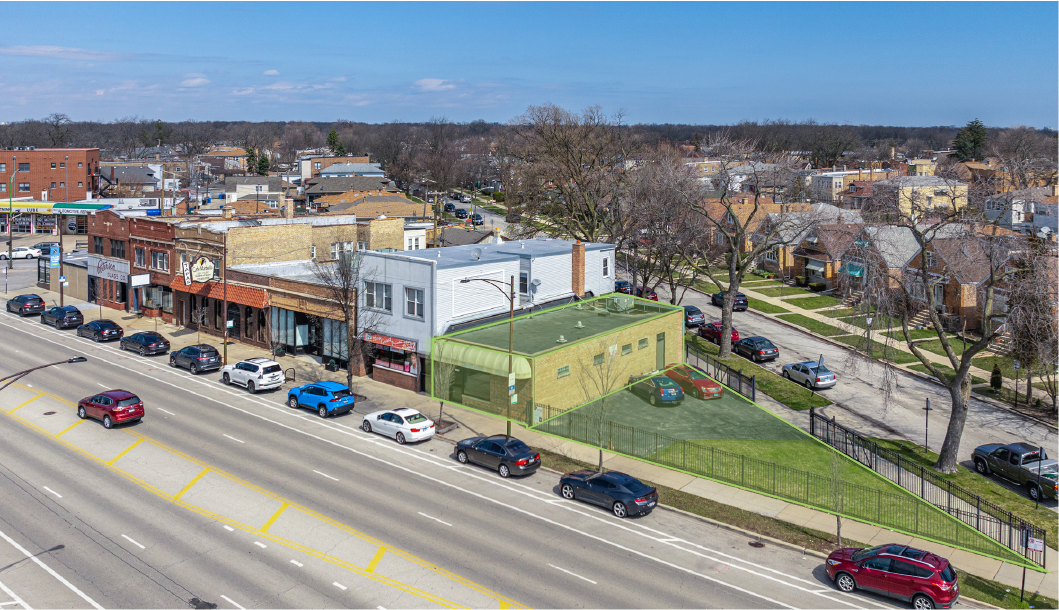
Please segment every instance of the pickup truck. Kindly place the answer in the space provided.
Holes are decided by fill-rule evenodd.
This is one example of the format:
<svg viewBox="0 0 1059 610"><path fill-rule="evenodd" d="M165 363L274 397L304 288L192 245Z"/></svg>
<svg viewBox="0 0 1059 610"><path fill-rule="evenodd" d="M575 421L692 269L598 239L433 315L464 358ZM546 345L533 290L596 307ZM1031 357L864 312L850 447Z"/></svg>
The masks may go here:
<svg viewBox="0 0 1059 610"><path fill-rule="evenodd" d="M1057 498L1057 460L1048 458L1041 448L1025 443L1014 443L1008 445L990 444L979 446L973 451L972 458L977 472L983 475L994 473L1026 487L1029 496L1036 501L1046 498Z"/></svg>

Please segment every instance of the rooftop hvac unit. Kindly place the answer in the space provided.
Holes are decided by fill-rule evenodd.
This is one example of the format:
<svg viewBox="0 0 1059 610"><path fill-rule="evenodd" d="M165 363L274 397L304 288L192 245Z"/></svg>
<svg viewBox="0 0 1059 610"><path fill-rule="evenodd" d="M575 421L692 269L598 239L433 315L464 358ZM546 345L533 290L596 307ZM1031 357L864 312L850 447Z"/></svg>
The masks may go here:
<svg viewBox="0 0 1059 610"><path fill-rule="evenodd" d="M634 306L634 301L632 297L628 296L615 296L607 298L607 307L608 311L621 313L631 311Z"/></svg>

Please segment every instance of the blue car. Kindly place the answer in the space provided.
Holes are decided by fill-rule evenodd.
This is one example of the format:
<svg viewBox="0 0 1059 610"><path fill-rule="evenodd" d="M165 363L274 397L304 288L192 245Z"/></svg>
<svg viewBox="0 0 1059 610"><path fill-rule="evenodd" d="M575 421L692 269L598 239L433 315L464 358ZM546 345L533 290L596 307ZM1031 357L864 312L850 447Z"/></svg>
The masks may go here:
<svg viewBox="0 0 1059 610"><path fill-rule="evenodd" d="M652 406L663 404L674 406L680 404L684 398L684 393L678 384L665 375L660 375L635 379L630 389L633 393L647 399Z"/></svg>
<svg viewBox="0 0 1059 610"><path fill-rule="evenodd" d="M348 412L353 409L355 400L348 387L336 382L325 381L308 384L289 390L287 404L292 408L306 407L315 410L321 418Z"/></svg>

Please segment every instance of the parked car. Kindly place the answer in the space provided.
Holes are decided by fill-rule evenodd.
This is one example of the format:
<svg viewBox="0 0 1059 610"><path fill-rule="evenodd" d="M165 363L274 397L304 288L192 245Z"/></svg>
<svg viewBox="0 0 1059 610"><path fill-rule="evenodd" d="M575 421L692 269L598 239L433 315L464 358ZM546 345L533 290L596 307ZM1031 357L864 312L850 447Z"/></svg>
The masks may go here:
<svg viewBox="0 0 1059 610"><path fill-rule="evenodd" d="M909 602L918 610L925 610L933 608L950 608L955 605L959 597L959 587L957 573L948 560L929 552L898 544L886 544L864 549L845 548L832 552L826 560L825 571L841 591L848 593L861 589Z"/></svg>
<svg viewBox="0 0 1059 610"><path fill-rule="evenodd" d="M745 311L748 307L748 299L745 294L741 293L736 294L733 306L733 311ZM723 306L724 293L716 293L711 296L711 301L712 305L719 307Z"/></svg>
<svg viewBox="0 0 1059 610"><path fill-rule="evenodd" d="M222 361L217 349L207 343L188 346L170 354L169 363L171 367L179 367L188 368L192 374L218 369L222 368Z"/></svg>
<svg viewBox="0 0 1059 610"><path fill-rule="evenodd" d="M170 348L170 342L158 333L151 331L139 332L122 338L120 342L120 349L137 352L141 356L160 354L164 354L168 352Z"/></svg>
<svg viewBox="0 0 1059 610"><path fill-rule="evenodd" d="M564 474L560 480L560 492L563 497L570 500L579 500L599 505L611 510L616 517L623 518L630 515L647 515L657 506L658 496L656 489L645 484L629 475L615 471L601 473L590 470L580 470Z"/></svg>
<svg viewBox="0 0 1059 610"><path fill-rule="evenodd" d="M470 195L463 195L460 199L461 204L462 203L471 203L472 199Z"/></svg>
<svg viewBox="0 0 1059 610"><path fill-rule="evenodd" d="M408 442L416 442L432 438L436 431L434 422L426 417L422 413L410 408L403 407L391 410L379 411L364 416L361 427L365 432L371 433L373 432L392 437L400 444Z"/></svg>
<svg viewBox="0 0 1059 610"><path fill-rule="evenodd" d="M110 390L80 400L78 404L78 417L82 419L90 418L102 420L104 428L111 429L115 424L129 423L141 420L144 415L144 407L141 399L131 392L119 390Z"/></svg>
<svg viewBox="0 0 1059 610"><path fill-rule="evenodd" d="M763 337L756 336L745 338L733 344L733 351L756 362L769 360L773 360L779 357L779 349L767 339Z"/></svg>
<svg viewBox="0 0 1059 610"><path fill-rule="evenodd" d="M632 286L630 282L623 280L618 280L614 282L615 289L614 287L615 292L631 295L632 293Z"/></svg>
<svg viewBox="0 0 1059 610"><path fill-rule="evenodd" d="M702 311L696 306L685 305L683 308L685 312L685 327L699 327L705 323L705 317Z"/></svg>
<svg viewBox="0 0 1059 610"><path fill-rule="evenodd" d="M711 322L700 327L698 332L701 337L709 341L719 344L722 328L722 322ZM731 330L731 339L732 343L738 342L740 338L739 332L734 326Z"/></svg>
<svg viewBox="0 0 1059 610"><path fill-rule="evenodd" d="M470 217L473 225L484 225L484 219L479 213L475 213Z"/></svg>
<svg viewBox="0 0 1059 610"><path fill-rule="evenodd" d="M323 418L348 412L354 408L355 398L348 387L339 383L330 381L322 381L293 388L288 391L287 405L293 408L305 407L316 410L319 416Z"/></svg>
<svg viewBox="0 0 1059 610"><path fill-rule="evenodd" d="M712 379L706 372L699 368L691 365L682 365L668 370L665 375L678 384L685 393L690 394L695 398L704 399L722 398L724 391L723 386Z"/></svg>
<svg viewBox="0 0 1059 610"><path fill-rule="evenodd" d="M251 395L259 390L279 388L284 382L284 377L282 369L278 362L265 358L258 357L244 360L237 363L227 365L222 368L221 382L226 385L233 383L245 386Z"/></svg>
<svg viewBox="0 0 1059 610"><path fill-rule="evenodd" d="M444 211L450 213L452 213L456 211L456 207L454 203L449 202L444 204Z"/></svg>
<svg viewBox="0 0 1059 610"><path fill-rule="evenodd" d="M43 311L40 318L42 324L51 324L57 329L76 327L84 323L83 315L75 306L68 306L58 307L58 306Z"/></svg>
<svg viewBox="0 0 1059 610"><path fill-rule="evenodd" d="M630 391L639 396L648 400L653 407L659 404L677 405L681 403L685 396L679 385L663 374L643 377L633 377Z"/></svg>
<svg viewBox="0 0 1059 610"><path fill-rule="evenodd" d="M122 338L124 331L119 325L108 319L102 319L85 323L78 327L76 332L78 336L90 338L96 342L118 340Z"/></svg>
<svg viewBox="0 0 1059 610"><path fill-rule="evenodd" d="M983 475L995 474L1008 479L1021 486L1026 487L1029 497L1037 501L1044 498L1056 498L1058 489L1057 482L1057 460L1048 458L1046 451L1041 455L1042 448L1022 442L1007 445L991 444L979 446L973 451L972 458L977 472Z"/></svg>
<svg viewBox="0 0 1059 610"><path fill-rule="evenodd" d="M642 286L636 288L636 296L656 301L658 301L658 297L655 291L650 289L646 289L646 295L645 290Z"/></svg>
<svg viewBox="0 0 1059 610"><path fill-rule="evenodd" d="M41 257L41 251L32 248L20 246L21 247L14 247L11 252L11 259L31 259ZM0 260L4 260L8 259L8 253L5 248L4 250L0 250Z"/></svg>
<svg viewBox="0 0 1059 610"><path fill-rule="evenodd" d="M837 384L837 376L824 365L814 361L789 364L782 367L782 376L790 380L803 385L807 388L814 389L830 388Z"/></svg>
<svg viewBox="0 0 1059 610"><path fill-rule="evenodd" d="M454 214L456 218L462 219L466 219L468 217L468 213L466 209L462 208L456 209Z"/></svg>
<svg viewBox="0 0 1059 610"><path fill-rule="evenodd" d="M486 438L475 437L459 441L456 446L456 459L463 464L471 463L478 464L497 471L501 477L506 478L512 474L519 475L531 474L541 466L540 455L520 440L504 435L498 435Z"/></svg>
<svg viewBox="0 0 1059 610"><path fill-rule="evenodd" d="M34 244L31 248L40 252L42 256L50 256L52 246L58 246L61 252L62 249L62 244L59 242L39 242L41 243Z"/></svg>
<svg viewBox="0 0 1059 610"><path fill-rule="evenodd" d="M45 309L45 304L43 299L37 295L33 294L19 295L7 301L6 306L7 311L11 313L16 313L21 317L32 314L41 314Z"/></svg>

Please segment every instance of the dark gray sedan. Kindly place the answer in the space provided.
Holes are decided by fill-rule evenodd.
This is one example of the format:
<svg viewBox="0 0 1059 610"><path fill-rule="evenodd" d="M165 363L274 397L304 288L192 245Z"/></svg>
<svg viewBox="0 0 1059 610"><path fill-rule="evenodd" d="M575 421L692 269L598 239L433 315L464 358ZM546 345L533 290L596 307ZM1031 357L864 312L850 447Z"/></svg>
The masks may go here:
<svg viewBox="0 0 1059 610"><path fill-rule="evenodd" d="M138 332L122 338L120 342L120 349L135 352L142 356L158 354L163 354L169 351L170 347L170 342L158 333L150 331Z"/></svg>
<svg viewBox="0 0 1059 610"><path fill-rule="evenodd" d="M764 337L757 336L755 337L747 337L733 344L732 347L733 351L756 362L768 360L773 360L779 357L779 350L773 343Z"/></svg>
<svg viewBox="0 0 1059 610"><path fill-rule="evenodd" d="M502 435L497 435L489 438L477 437L462 440L457 443L456 456L461 463L475 463L497 471L504 479L511 475L525 475L537 470L541 465L540 455L520 440Z"/></svg>

